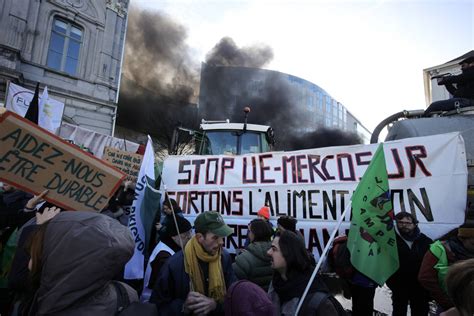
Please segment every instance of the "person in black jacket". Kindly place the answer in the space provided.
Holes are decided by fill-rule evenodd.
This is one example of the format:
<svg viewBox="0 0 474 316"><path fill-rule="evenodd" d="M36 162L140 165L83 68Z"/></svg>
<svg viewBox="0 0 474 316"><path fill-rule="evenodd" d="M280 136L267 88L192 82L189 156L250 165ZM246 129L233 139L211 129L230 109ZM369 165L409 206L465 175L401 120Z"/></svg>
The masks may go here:
<svg viewBox="0 0 474 316"><path fill-rule="evenodd" d="M449 92L453 97L452 99L433 102L425 111L425 114L429 114L432 112L447 111L455 109L456 102L461 107L474 106L474 56L470 56L460 62L462 74L456 75L442 77L438 81L438 85L444 85Z"/></svg>
<svg viewBox="0 0 474 316"><path fill-rule="evenodd" d="M409 212L400 212L395 216L396 224L396 234L399 259L399 269L387 280L387 284L392 291L393 315L397 316L402 315L407 315L407 307L410 303L411 315L422 315L426 316L429 311L429 295L418 281L418 273L425 254L428 250L432 241L429 237L420 232L417 220Z"/></svg>
<svg viewBox="0 0 474 316"><path fill-rule="evenodd" d="M461 68L462 73L459 75L442 77L440 81L438 81L438 85L444 85L446 88L454 98L463 98L474 99L474 56L472 56L467 58L460 62Z"/></svg>
<svg viewBox="0 0 474 316"><path fill-rule="evenodd" d="M295 315L299 303L307 285L313 273L314 267L308 254L304 242L297 235L289 230L277 233L267 254L271 257L271 265L274 272L273 278L268 291L268 295L272 301L274 310L274 315L280 315L284 316ZM299 311L299 315L329 316L345 314L340 304L329 292L329 290L323 280L317 275L312 283Z"/></svg>

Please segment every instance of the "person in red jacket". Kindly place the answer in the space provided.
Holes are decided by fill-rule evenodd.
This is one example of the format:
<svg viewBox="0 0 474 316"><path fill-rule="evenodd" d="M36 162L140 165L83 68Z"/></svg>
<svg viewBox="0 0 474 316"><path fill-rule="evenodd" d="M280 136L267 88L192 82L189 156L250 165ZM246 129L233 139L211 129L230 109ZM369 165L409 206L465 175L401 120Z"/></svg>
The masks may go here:
<svg viewBox="0 0 474 316"><path fill-rule="evenodd" d="M449 267L456 262L474 258L474 224L470 224L466 223L458 228L457 236L453 236L445 240L439 240L432 244L429 251L425 255L422 262L418 276L419 281L424 288L429 292L431 296L440 306L443 310L447 310L454 306L453 302L448 296L446 288L446 277Z"/></svg>

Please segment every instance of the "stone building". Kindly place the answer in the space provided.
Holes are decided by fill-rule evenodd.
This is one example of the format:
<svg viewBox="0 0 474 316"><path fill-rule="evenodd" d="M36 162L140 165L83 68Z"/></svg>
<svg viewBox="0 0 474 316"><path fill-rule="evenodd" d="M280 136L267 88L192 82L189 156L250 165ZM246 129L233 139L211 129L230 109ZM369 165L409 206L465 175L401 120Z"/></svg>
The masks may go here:
<svg viewBox="0 0 474 316"><path fill-rule="evenodd" d="M67 122L108 135L113 134L114 129L125 38L129 0L0 0L0 103L5 100L7 82L10 81L32 90L39 81L41 89L47 86L50 98L63 102L65 106L62 122Z"/></svg>

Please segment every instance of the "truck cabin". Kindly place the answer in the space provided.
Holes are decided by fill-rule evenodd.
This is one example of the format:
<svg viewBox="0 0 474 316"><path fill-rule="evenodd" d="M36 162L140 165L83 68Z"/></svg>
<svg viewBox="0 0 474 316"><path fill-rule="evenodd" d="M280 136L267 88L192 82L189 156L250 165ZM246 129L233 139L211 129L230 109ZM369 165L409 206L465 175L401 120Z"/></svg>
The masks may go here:
<svg viewBox="0 0 474 316"><path fill-rule="evenodd" d="M207 121L203 120L200 126L200 136L196 145L196 154L201 155L240 155L244 154L268 152L273 150L274 141L274 137L272 128L268 126L252 124L238 123L230 123L229 120L223 121Z"/></svg>

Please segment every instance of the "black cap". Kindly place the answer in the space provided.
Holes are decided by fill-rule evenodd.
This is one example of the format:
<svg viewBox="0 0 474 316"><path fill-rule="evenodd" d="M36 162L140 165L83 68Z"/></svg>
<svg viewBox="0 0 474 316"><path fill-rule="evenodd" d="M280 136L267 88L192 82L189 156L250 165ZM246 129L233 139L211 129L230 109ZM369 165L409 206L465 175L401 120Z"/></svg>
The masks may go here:
<svg viewBox="0 0 474 316"><path fill-rule="evenodd" d="M185 218L178 215L176 217L177 229L174 220L169 224L169 230L168 232L171 237L190 231L192 227L191 223L186 219ZM179 232L178 234L178 230L179 228Z"/></svg>

